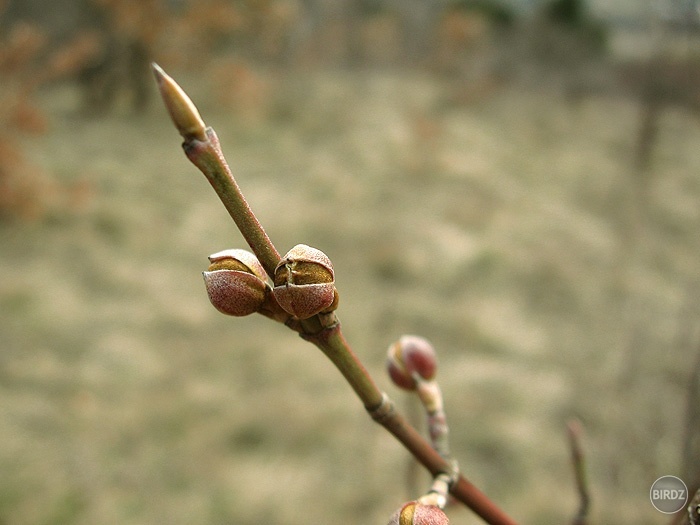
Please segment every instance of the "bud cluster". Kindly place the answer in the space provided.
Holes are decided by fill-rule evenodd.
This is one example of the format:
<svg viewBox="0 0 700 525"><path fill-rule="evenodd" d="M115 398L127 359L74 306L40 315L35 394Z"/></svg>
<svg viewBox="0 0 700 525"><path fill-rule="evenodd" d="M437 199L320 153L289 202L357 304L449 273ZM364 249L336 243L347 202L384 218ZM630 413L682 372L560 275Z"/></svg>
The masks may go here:
<svg viewBox="0 0 700 525"><path fill-rule="evenodd" d="M335 287L333 267L329 258L320 250L300 244L290 250L281 260L275 269L273 288L262 265L250 251L239 249L228 249L209 256L210 265L203 275L210 302L222 313L234 316L246 316L264 309L273 310L282 310L290 316L303 320L320 313L332 312L337 307L338 297Z"/></svg>

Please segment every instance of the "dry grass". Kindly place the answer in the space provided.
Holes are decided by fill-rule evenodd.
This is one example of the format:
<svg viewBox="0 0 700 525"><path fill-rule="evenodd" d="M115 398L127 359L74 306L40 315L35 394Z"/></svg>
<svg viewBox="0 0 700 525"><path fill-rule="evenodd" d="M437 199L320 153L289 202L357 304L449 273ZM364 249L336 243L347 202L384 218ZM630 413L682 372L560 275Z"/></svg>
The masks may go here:
<svg viewBox="0 0 700 525"><path fill-rule="evenodd" d="M438 349L455 450L466 474L514 516L527 523L564 523L577 508L563 423L574 414L584 422L593 488L595 523L664 523L648 502L648 490L655 477L679 472L683 387L696 333L699 199L700 127L680 112L665 115L645 224L630 230L624 207L638 109L631 102L594 99L569 108L553 93L507 89L472 106L441 109L443 86L430 77L400 73L325 73L280 79L271 120L239 122L206 103L208 90L193 78L179 77L218 133L246 195L282 252L300 241L322 248L334 261L341 298L339 316L358 353L392 396L403 399L383 377L384 348L402 333L418 333L432 340ZM382 523L404 499L406 453L363 413L362 407L322 355L288 331L261 318L227 319L209 306L200 275L208 254L242 242L208 184L179 151L177 135L160 106L136 118L117 114L99 121L78 120L69 113L75 94L66 87L45 95L44 105L55 123L51 133L25 144L35 160L67 183L86 176L97 190L94 205L79 216L54 217L47 223L0 225L0 420L0 524L275 523ZM453 523L478 523L467 511L450 510Z"/></svg>

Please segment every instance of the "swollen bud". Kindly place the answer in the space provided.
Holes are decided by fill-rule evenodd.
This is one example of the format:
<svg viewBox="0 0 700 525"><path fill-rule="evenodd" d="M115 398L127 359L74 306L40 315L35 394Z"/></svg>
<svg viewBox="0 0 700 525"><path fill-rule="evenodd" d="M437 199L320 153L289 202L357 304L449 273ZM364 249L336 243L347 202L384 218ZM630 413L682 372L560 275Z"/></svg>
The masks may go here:
<svg viewBox="0 0 700 525"><path fill-rule="evenodd" d="M203 274L208 295L212 305L224 314L235 316L245 316L259 311L265 301L265 295L269 287L266 281L266 276L264 268L253 254L245 250L237 249L229 249L209 256L210 266Z"/></svg>
<svg viewBox="0 0 700 525"><path fill-rule="evenodd" d="M300 243L290 250L281 260L274 271L274 287L273 291L275 298L281 307L288 313L295 316L299 319L306 319L322 312L330 312L337 307L337 293L335 289L333 267L329 258L321 251Z"/></svg>
<svg viewBox="0 0 700 525"><path fill-rule="evenodd" d="M393 514L387 525L448 525L449 521L445 513L439 507L432 505L426 505L413 501L405 504Z"/></svg>
<svg viewBox="0 0 700 525"><path fill-rule="evenodd" d="M421 336L405 335L388 347L386 368L394 383L401 388L409 390L415 390L417 386L414 374L427 381L433 379L436 373L437 363L435 351L431 344Z"/></svg>

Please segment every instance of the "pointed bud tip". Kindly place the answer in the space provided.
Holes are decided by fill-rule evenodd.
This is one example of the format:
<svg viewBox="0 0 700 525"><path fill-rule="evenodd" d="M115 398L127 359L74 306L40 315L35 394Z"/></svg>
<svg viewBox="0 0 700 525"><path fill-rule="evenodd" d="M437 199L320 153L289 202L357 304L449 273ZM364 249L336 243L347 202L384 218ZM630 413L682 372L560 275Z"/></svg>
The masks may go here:
<svg viewBox="0 0 700 525"><path fill-rule="evenodd" d="M151 62L151 68L157 80L160 81L161 79L165 74L164 70L155 62Z"/></svg>
<svg viewBox="0 0 700 525"><path fill-rule="evenodd" d="M207 140L206 131L206 127L196 107L189 97L179 85L156 63L152 61L151 66L157 82L160 93L172 120L181 135L185 140L194 139L205 141Z"/></svg>

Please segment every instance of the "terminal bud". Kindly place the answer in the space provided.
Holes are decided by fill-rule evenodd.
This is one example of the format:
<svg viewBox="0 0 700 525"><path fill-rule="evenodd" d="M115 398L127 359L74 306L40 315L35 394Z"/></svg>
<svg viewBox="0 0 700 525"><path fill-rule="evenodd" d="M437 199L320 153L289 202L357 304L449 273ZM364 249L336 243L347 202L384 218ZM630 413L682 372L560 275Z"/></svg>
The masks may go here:
<svg viewBox="0 0 700 525"><path fill-rule="evenodd" d="M436 374L437 360L434 348L427 340L421 337L412 335L404 335L397 341L390 345L387 354L387 370L393 382L402 389L415 390L417 386L414 374L427 381L432 380Z"/></svg>
<svg viewBox="0 0 700 525"><path fill-rule="evenodd" d="M152 62L152 67L158 86L161 95L172 120L181 135L185 140L196 139L202 141L206 141L206 127L201 117L199 112L192 101L177 83L161 68L156 64Z"/></svg>
<svg viewBox="0 0 700 525"><path fill-rule="evenodd" d="M282 259L277 266L274 273L274 287L273 291L275 298L281 307L288 313L300 319L307 319L319 313L333 311L337 305L338 297L335 288L333 267L329 258L321 251L303 244L299 244L290 250Z"/></svg>
<svg viewBox="0 0 700 525"><path fill-rule="evenodd" d="M240 317L248 315L259 311L265 301L265 295L269 287L266 281L266 275L264 269L253 253L240 249L231 249L219 252L209 256L210 264L208 269L203 274L208 295L212 305L224 314Z"/></svg>

